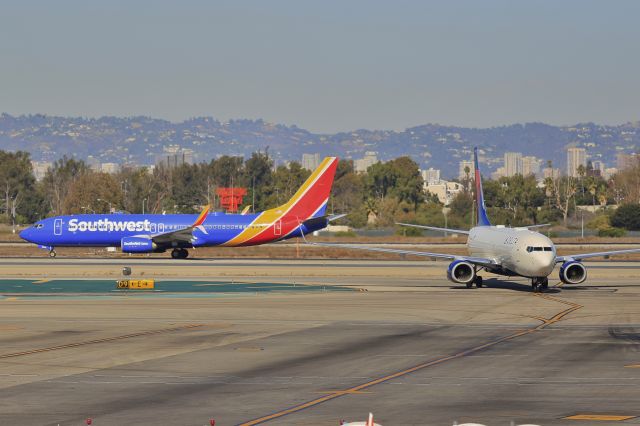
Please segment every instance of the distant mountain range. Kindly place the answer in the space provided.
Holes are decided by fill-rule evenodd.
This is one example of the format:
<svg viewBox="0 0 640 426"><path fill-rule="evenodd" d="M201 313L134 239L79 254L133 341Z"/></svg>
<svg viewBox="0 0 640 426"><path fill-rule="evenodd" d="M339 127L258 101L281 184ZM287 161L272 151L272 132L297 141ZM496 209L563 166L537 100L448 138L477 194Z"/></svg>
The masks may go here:
<svg viewBox="0 0 640 426"><path fill-rule="evenodd" d="M378 151L378 159L385 160L408 154L424 168L433 167L441 170L444 177L458 176L458 161L470 158L473 146L480 147L490 171L501 165L504 152L513 151L553 161L556 167L564 168L566 164L566 148L571 146L586 147L589 159L604 161L608 167L615 166L616 153L640 152L640 122L612 126L586 123L569 126L553 126L541 123L530 123L488 128L470 128L429 124L409 128L403 131L371 130L364 129L334 134L318 134L296 127L242 119L224 122L208 117L195 118L177 123L142 116L125 118L113 117L89 118L1 114L0 119L0 149L30 151L34 160L53 161L65 155L83 159L92 156L101 162L152 164L170 153L185 149L192 150L195 161L206 161L222 155L249 156L252 152L269 148L269 152L277 162L293 160L300 161L303 153L316 153L354 159L361 158L366 151Z"/></svg>

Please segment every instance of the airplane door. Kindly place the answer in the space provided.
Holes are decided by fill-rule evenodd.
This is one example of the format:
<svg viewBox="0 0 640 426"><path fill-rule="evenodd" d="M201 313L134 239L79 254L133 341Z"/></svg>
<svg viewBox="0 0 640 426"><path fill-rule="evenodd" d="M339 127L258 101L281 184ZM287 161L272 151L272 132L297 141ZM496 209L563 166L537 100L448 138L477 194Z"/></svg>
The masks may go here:
<svg viewBox="0 0 640 426"><path fill-rule="evenodd" d="M61 235L62 233L62 219L55 219L54 224L54 235Z"/></svg>
<svg viewBox="0 0 640 426"><path fill-rule="evenodd" d="M276 236L280 236L282 233L282 225L281 220L277 220L274 227L274 235Z"/></svg>

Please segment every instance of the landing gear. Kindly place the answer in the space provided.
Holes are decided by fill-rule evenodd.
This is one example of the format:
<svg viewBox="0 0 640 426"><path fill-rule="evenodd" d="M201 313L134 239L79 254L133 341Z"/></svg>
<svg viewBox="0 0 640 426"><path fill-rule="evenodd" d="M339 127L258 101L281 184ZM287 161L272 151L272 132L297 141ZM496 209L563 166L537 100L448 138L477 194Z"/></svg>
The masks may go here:
<svg viewBox="0 0 640 426"><path fill-rule="evenodd" d="M55 250L53 249L49 251L49 257L54 258L55 258L57 254Z"/></svg>
<svg viewBox="0 0 640 426"><path fill-rule="evenodd" d="M543 278L541 286L542 291L546 291L548 288L548 278L546 277L544 278Z"/></svg>
<svg viewBox="0 0 640 426"><path fill-rule="evenodd" d="M542 292L546 291L548 288L548 278L546 277L539 277L537 278L532 278L532 289L534 293Z"/></svg>
<svg viewBox="0 0 640 426"><path fill-rule="evenodd" d="M188 257L188 252L186 249L182 248L174 248L171 253L172 258L177 259L184 259Z"/></svg>
<svg viewBox="0 0 640 426"><path fill-rule="evenodd" d="M483 284L483 280L482 276L476 275L476 276L474 280L475 283L477 288L482 288Z"/></svg>
<svg viewBox="0 0 640 426"><path fill-rule="evenodd" d="M473 280L466 283L466 287L470 289L475 284L477 288L481 288L483 285L483 278L480 276L476 275Z"/></svg>

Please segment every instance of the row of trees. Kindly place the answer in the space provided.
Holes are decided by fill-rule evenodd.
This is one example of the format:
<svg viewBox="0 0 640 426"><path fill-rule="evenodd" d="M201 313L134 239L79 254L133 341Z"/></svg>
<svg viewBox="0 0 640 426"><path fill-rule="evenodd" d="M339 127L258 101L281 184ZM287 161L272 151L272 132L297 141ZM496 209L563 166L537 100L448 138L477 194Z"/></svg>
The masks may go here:
<svg viewBox="0 0 640 426"><path fill-rule="evenodd" d="M0 152L0 186L3 191L0 211L4 222L32 222L46 216L90 212L103 213L113 210L154 213L195 212L206 203L221 209L215 192L218 187L245 187L249 191L244 203L256 211L280 205L287 201L310 174L297 163L275 167L267 152L257 152L246 160L240 157L224 156L206 163L173 167L159 166L151 171L145 168L123 168L117 175L92 171L83 161L65 157L55 162L41 182L36 182L33 176L29 154L24 152ZM463 179L464 190L457 195L446 211L435 196L425 194L418 164L408 157L400 157L389 162L373 164L365 174L355 174L352 161L340 160L338 167L329 209L336 213L348 213L347 222L354 227L362 227L372 222L379 226L390 226L399 220L442 226L466 228L473 223L473 199L471 178ZM485 201L493 221L513 226L552 222L566 223L575 214L577 205L594 205L617 204L623 201L629 204L640 205L640 166L619 173L608 182L592 173L583 174L577 178L565 177L545 180L543 185L538 184L534 176L516 176L484 181Z"/></svg>

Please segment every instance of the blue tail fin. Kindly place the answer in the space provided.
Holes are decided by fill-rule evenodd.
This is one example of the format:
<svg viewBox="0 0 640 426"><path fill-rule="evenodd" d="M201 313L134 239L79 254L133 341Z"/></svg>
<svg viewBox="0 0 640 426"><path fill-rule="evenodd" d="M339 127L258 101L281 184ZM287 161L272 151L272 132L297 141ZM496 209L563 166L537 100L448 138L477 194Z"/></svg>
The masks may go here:
<svg viewBox="0 0 640 426"><path fill-rule="evenodd" d="M490 226L491 224L488 218L484 201L483 190L478 160L477 147L474 147L474 157L475 179L476 198L477 218L477 226Z"/></svg>

